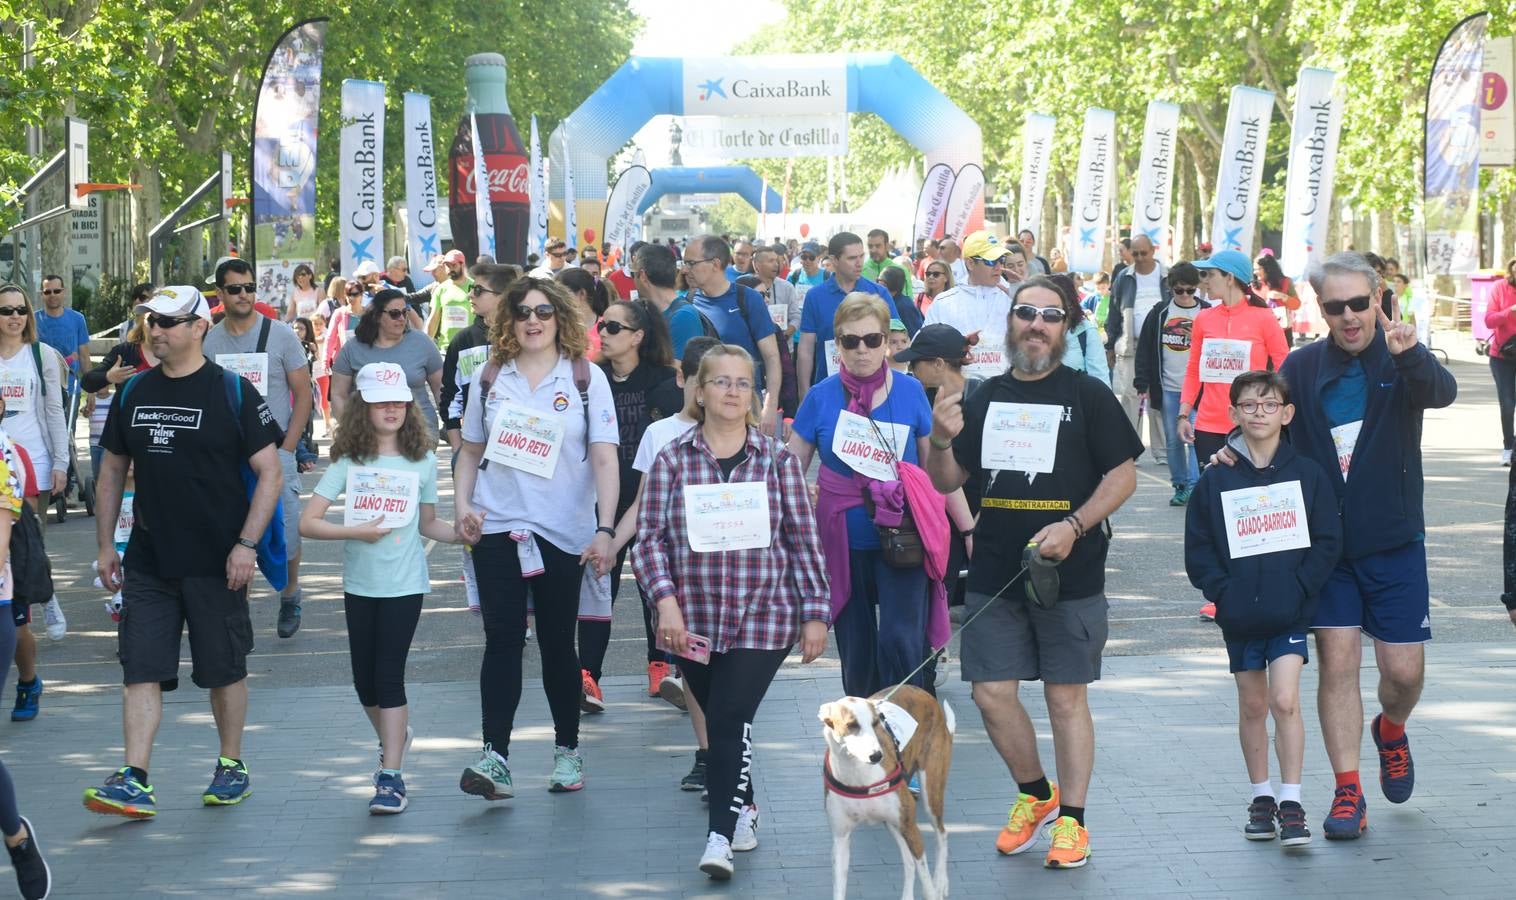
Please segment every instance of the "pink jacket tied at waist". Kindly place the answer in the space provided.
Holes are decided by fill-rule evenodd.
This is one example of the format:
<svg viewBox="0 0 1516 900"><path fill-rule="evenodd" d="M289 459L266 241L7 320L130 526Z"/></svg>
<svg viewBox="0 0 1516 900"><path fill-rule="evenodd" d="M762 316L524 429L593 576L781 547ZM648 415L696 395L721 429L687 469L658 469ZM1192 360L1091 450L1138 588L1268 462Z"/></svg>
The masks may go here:
<svg viewBox="0 0 1516 900"><path fill-rule="evenodd" d="M908 504L920 533L925 552L925 569L930 584L927 637L932 647L938 649L946 644L951 632L944 579L949 555L950 535L943 496L935 490L928 475L916 465L902 462L898 464L900 480L889 482L869 481L868 486L876 508L876 522L899 524L903 504ZM817 518L830 584L832 616L834 622L851 597L850 554L846 514L849 510L863 504L863 499L855 478L821 466L818 478Z"/></svg>

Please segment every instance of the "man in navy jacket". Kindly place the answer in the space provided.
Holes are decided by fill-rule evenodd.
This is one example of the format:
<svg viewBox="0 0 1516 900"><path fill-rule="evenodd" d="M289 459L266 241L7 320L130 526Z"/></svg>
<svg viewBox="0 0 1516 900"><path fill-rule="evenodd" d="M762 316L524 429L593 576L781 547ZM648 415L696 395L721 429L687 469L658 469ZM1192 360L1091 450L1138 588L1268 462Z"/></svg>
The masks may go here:
<svg viewBox="0 0 1516 900"><path fill-rule="evenodd" d="M1337 782L1336 798L1323 829L1328 839L1356 839L1367 826L1366 806L1357 773L1364 715L1359 685L1361 632L1373 637L1382 708L1370 726L1380 759L1380 785L1389 802L1402 803L1412 795L1414 772L1404 726L1421 693L1424 679L1424 642L1431 638L1423 511L1422 424L1424 410L1450 406L1458 393L1455 379L1418 340L1414 326L1389 321L1376 303L1382 287L1374 268L1358 253L1337 253L1313 268L1310 277L1331 337L1290 353L1280 369L1293 391L1297 412L1288 429L1294 449L1342 477L1332 479L1344 525L1342 558L1322 592L1313 625L1320 662L1318 708L1324 740Z"/></svg>

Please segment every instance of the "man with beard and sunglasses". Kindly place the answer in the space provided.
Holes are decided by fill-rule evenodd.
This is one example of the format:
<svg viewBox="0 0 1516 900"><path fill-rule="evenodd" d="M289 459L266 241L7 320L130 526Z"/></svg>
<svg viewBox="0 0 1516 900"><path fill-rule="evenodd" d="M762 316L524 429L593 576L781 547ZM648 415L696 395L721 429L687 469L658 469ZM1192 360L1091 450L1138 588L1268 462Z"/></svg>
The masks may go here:
<svg viewBox="0 0 1516 900"><path fill-rule="evenodd" d="M470 327L474 318L469 291L472 283L466 271L466 258L460 250L453 249L440 257L447 271L433 271L438 259L433 259L427 270L437 278L436 286L432 290L431 311L424 326L427 336L434 337L439 348L445 350L457 333Z"/></svg>
<svg viewBox="0 0 1516 900"><path fill-rule="evenodd" d="M1088 685L1100 677L1101 655L1108 634L1105 566L1110 537L1105 522L1134 492L1140 441L1111 391L1095 378L1062 366L1067 316L1060 291L1051 279L1040 276L1025 281L1006 324L1010 370L985 382L963 405L957 392L936 399L925 467L939 492L951 492L973 479L981 486L981 511L969 573L965 617L978 617L962 634L962 680L970 681L989 736L1017 783L1017 798L995 845L1001 854L1014 855L1032 848L1049 821L1053 840L1044 864L1050 868L1082 867L1090 854L1084 809L1094 758L1094 728L1088 704ZM1022 680L1043 680L1060 784L1050 783L1038 754L1036 730L1018 695Z"/></svg>

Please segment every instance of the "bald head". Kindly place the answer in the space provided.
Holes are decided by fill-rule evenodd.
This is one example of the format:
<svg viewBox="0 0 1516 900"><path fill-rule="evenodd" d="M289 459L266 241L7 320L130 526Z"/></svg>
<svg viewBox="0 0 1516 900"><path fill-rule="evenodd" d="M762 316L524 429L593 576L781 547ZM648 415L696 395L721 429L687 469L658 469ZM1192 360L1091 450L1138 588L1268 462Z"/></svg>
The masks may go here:
<svg viewBox="0 0 1516 900"><path fill-rule="evenodd" d="M1138 274L1147 275L1153 271L1156 264L1153 242L1144 234L1139 234L1131 240L1130 251L1133 261L1133 266Z"/></svg>

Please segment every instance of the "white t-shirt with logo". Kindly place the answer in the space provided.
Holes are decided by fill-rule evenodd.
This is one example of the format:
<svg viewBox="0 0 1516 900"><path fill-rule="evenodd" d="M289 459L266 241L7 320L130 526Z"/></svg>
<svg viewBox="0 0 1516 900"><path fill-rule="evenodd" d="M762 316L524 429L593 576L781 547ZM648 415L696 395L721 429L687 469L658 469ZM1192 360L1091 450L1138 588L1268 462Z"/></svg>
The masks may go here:
<svg viewBox="0 0 1516 900"><path fill-rule="evenodd" d="M8 359L0 359L0 389L6 397L6 411L3 423L4 429L14 443L24 447L31 460L41 486L50 487L51 458L47 440L42 431L38 410L43 401L40 389L41 381L30 346L22 344L19 351Z"/></svg>

